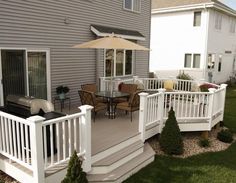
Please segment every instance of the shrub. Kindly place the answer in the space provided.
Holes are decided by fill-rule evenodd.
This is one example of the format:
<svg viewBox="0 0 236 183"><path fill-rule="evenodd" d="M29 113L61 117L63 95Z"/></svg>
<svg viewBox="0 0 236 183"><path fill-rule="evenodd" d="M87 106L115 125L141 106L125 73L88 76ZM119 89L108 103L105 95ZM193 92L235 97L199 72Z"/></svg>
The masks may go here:
<svg viewBox="0 0 236 183"><path fill-rule="evenodd" d="M87 173L83 172L82 166L81 168L82 162L77 155L77 153L75 150L74 152L70 159L68 167L66 176L62 182L60 183L88 183L87 176L86 178L86 174Z"/></svg>
<svg viewBox="0 0 236 183"><path fill-rule="evenodd" d="M203 139L198 140L200 141L198 142L200 147L209 147L210 145L210 141L207 139L201 138Z"/></svg>
<svg viewBox="0 0 236 183"><path fill-rule="evenodd" d="M173 110L173 108L172 107L168 114L168 118L166 122L162 132L160 136L160 141L159 139L160 146L165 153L171 155L169 154L174 154L178 155L183 153L183 143L179 127L176 120L175 113Z"/></svg>
<svg viewBox="0 0 236 183"><path fill-rule="evenodd" d="M192 80L193 79L189 74L185 74L184 72L180 73L179 73L176 78L178 79L185 80Z"/></svg>
<svg viewBox="0 0 236 183"><path fill-rule="evenodd" d="M217 138L217 139L223 142L227 143L231 143L233 140L233 134L229 131L231 130L226 129L225 131L224 129L222 130L219 132L218 131Z"/></svg>

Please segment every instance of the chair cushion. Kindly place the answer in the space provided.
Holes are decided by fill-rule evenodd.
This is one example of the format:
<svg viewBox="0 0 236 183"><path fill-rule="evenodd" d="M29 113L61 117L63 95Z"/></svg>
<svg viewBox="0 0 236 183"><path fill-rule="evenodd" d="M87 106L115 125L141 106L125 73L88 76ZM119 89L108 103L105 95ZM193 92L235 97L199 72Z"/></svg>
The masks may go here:
<svg viewBox="0 0 236 183"><path fill-rule="evenodd" d="M164 83L164 87L166 90L170 90L169 91L174 89L174 82L171 80L166 80Z"/></svg>
<svg viewBox="0 0 236 183"><path fill-rule="evenodd" d="M96 104L94 109L95 111L99 111L107 108L107 105L101 102L100 102Z"/></svg>

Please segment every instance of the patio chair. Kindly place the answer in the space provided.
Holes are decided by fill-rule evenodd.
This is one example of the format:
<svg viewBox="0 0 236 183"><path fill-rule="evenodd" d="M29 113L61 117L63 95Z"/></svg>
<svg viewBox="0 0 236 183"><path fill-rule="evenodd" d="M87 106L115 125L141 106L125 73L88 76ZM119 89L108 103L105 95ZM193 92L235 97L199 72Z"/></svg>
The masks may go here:
<svg viewBox="0 0 236 183"><path fill-rule="evenodd" d="M93 111L94 123L95 121L95 117L97 112L103 110L107 109L107 105L105 103L101 102L97 102L96 98L93 92L91 92L84 90L80 90L78 91L81 101L82 105L90 105L94 107L92 111Z"/></svg>
<svg viewBox="0 0 236 183"><path fill-rule="evenodd" d="M129 93L130 95L130 96L136 92L137 90L137 85L135 84L128 84L122 83L121 85L120 83L119 90L119 91L125 93ZM128 98L120 98L115 100L116 103L125 102L127 102L128 101L130 97Z"/></svg>
<svg viewBox="0 0 236 183"><path fill-rule="evenodd" d="M87 91L94 93L98 92L97 91L97 87L95 83L91 83L93 84L85 84L81 85L81 89ZM101 97L97 97L95 96L97 102L101 102L106 103L107 101L103 99L105 98Z"/></svg>
<svg viewBox="0 0 236 183"><path fill-rule="evenodd" d="M130 97L129 101L121 102L116 105L116 109L123 110L127 112L125 113L130 112L131 112L131 123L132 121L132 113L135 111L139 110L139 106L140 100L139 93L141 93L141 91L136 91L138 92L133 93Z"/></svg>

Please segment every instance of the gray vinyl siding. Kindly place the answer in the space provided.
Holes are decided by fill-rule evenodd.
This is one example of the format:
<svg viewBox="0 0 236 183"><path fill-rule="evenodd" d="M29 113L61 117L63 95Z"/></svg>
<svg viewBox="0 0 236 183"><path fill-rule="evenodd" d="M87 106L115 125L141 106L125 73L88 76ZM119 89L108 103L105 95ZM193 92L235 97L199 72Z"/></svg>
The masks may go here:
<svg viewBox="0 0 236 183"><path fill-rule="evenodd" d="M70 48L74 45L97 38L90 30L90 25L95 24L126 29L136 30L145 36L146 41L139 41L137 42L149 48L150 22L151 0L141 0L141 13L135 13L123 10L123 0L80 0L74 1L68 0L62 1L42 0L44 1L24 0L0 0L0 47L21 48L33 48L50 49L51 86L52 96L55 96L55 88L61 84L70 86L70 95L73 104L79 104L79 99L77 91L81 84L98 82L98 78L104 75L104 64L103 51L99 51L86 49L76 49ZM135 56L136 60L134 75L146 77L148 73L149 63L149 54L144 52L137 52ZM70 23L65 25L64 21L65 17L70 18Z"/></svg>

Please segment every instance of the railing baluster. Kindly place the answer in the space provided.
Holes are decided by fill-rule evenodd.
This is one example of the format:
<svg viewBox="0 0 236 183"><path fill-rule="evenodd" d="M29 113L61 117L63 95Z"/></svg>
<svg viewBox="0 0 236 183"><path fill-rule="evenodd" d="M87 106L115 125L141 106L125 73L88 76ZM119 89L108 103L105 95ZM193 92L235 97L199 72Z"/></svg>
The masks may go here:
<svg viewBox="0 0 236 183"><path fill-rule="evenodd" d="M47 149L47 139L46 130L47 126L43 126L43 138L44 152L44 164L46 168L48 160L47 157L48 156Z"/></svg>
<svg viewBox="0 0 236 183"><path fill-rule="evenodd" d="M60 159L60 148L61 150L60 145L60 138L59 125L61 123L56 123L56 134L57 148L57 160L59 163Z"/></svg>
<svg viewBox="0 0 236 183"><path fill-rule="evenodd" d="M29 163L30 162L29 158L30 160L29 155L29 142L28 129L28 125L25 125L24 131L25 135L25 139L26 151L26 162Z"/></svg>
<svg viewBox="0 0 236 183"><path fill-rule="evenodd" d="M51 157L51 162L50 160L51 164L52 165L54 161L54 149L53 136L54 136L53 131L53 124L50 124L50 151L51 149L50 153Z"/></svg>

